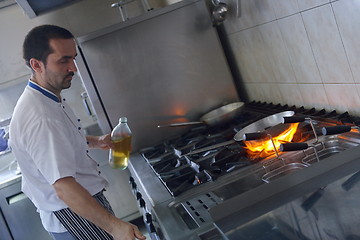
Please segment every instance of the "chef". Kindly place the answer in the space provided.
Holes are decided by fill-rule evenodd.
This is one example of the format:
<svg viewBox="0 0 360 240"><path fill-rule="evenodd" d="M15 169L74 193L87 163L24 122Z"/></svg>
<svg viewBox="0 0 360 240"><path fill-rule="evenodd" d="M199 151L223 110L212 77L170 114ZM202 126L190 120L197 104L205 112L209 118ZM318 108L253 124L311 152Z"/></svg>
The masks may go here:
<svg viewBox="0 0 360 240"><path fill-rule="evenodd" d="M73 76L77 69L74 62L77 54L74 36L66 29L52 25L42 25L32 29L27 35L23 44L23 57L27 66L31 69L32 75L16 105L10 125L10 144L22 172L22 190L31 200L37 208L44 227L56 240L68 239L146 239L136 226L115 217L110 205L103 193L108 183L98 169L98 164L88 154L88 148L95 148L108 149L112 147L109 134L101 136L84 136L80 124L75 115L61 95L61 91L70 87Z"/></svg>

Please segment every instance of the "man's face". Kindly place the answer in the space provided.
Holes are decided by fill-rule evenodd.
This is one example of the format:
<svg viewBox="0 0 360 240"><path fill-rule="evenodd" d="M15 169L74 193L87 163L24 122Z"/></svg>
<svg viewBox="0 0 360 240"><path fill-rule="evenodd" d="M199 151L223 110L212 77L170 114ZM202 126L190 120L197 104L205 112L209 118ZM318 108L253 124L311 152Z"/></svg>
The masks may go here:
<svg viewBox="0 0 360 240"><path fill-rule="evenodd" d="M42 81L44 85L44 87L56 94L60 94L61 90L69 88L71 85L71 81L74 74L77 70L74 61L77 54L76 49L76 45L74 39L51 39L49 43L51 48L52 48L54 52L48 55L46 65L43 65L43 71L41 74Z"/></svg>

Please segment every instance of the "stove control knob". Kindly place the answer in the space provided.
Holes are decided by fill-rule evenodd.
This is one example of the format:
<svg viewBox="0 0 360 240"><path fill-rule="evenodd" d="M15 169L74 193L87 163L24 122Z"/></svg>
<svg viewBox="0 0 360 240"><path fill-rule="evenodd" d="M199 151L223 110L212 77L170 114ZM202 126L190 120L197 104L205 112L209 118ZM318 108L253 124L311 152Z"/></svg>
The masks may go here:
<svg viewBox="0 0 360 240"><path fill-rule="evenodd" d="M136 199L139 200L142 198L142 194L141 193L137 191L136 194Z"/></svg>
<svg viewBox="0 0 360 240"><path fill-rule="evenodd" d="M129 180L130 184L135 182L133 177L129 177Z"/></svg>
<svg viewBox="0 0 360 240"><path fill-rule="evenodd" d="M145 219L146 223L151 223L152 221L152 215L150 213L146 213L145 215Z"/></svg>
<svg viewBox="0 0 360 240"><path fill-rule="evenodd" d="M149 226L151 234L152 233L156 232L155 225L154 227L153 223L150 223Z"/></svg>
<svg viewBox="0 0 360 240"><path fill-rule="evenodd" d="M146 204L143 198L141 198L140 197L139 202L141 208L145 208Z"/></svg>
<svg viewBox="0 0 360 240"><path fill-rule="evenodd" d="M137 184L134 182L132 182L131 185L132 189L136 190L137 188Z"/></svg>

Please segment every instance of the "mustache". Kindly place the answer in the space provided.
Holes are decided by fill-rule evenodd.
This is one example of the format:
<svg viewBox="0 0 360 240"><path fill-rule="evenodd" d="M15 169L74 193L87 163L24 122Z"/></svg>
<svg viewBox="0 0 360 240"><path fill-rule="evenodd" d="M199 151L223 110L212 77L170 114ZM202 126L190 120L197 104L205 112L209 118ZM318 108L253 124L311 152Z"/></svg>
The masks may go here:
<svg viewBox="0 0 360 240"><path fill-rule="evenodd" d="M67 77L72 76L70 77L74 76L74 72L71 72L65 76Z"/></svg>

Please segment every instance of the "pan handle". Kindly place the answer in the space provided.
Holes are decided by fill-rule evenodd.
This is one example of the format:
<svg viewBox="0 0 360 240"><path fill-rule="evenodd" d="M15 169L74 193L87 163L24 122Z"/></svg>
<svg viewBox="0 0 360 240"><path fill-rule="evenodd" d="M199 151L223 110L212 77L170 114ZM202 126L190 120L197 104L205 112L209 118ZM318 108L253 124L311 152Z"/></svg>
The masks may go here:
<svg viewBox="0 0 360 240"><path fill-rule="evenodd" d="M280 151L284 152L287 151L295 151L307 149L309 147L307 143L282 143L284 144L280 144Z"/></svg>
<svg viewBox="0 0 360 240"><path fill-rule="evenodd" d="M339 134L351 131L351 126L343 125L338 125L340 126L323 127L322 130L322 134L325 135L330 135Z"/></svg>
<svg viewBox="0 0 360 240"><path fill-rule="evenodd" d="M307 119L304 117L295 117L291 116L293 117L283 117L283 119L282 123L292 123L303 122Z"/></svg>
<svg viewBox="0 0 360 240"><path fill-rule="evenodd" d="M159 128L166 127L178 127L192 125L204 124L204 122L199 121L197 122L189 122L179 123L175 123L164 125L160 125L156 126Z"/></svg>
<svg viewBox="0 0 360 240"><path fill-rule="evenodd" d="M211 146L198 149L197 149L186 154L185 155L185 156L190 155L196 154L207 151L221 147L229 145L235 143L236 141L232 139L232 140L227 141L213 145L211 145Z"/></svg>
<svg viewBox="0 0 360 240"><path fill-rule="evenodd" d="M263 139L268 137L268 134L265 132L257 132L253 133L245 133L243 136L243 141L245 141L258 140Z"/></svg>

